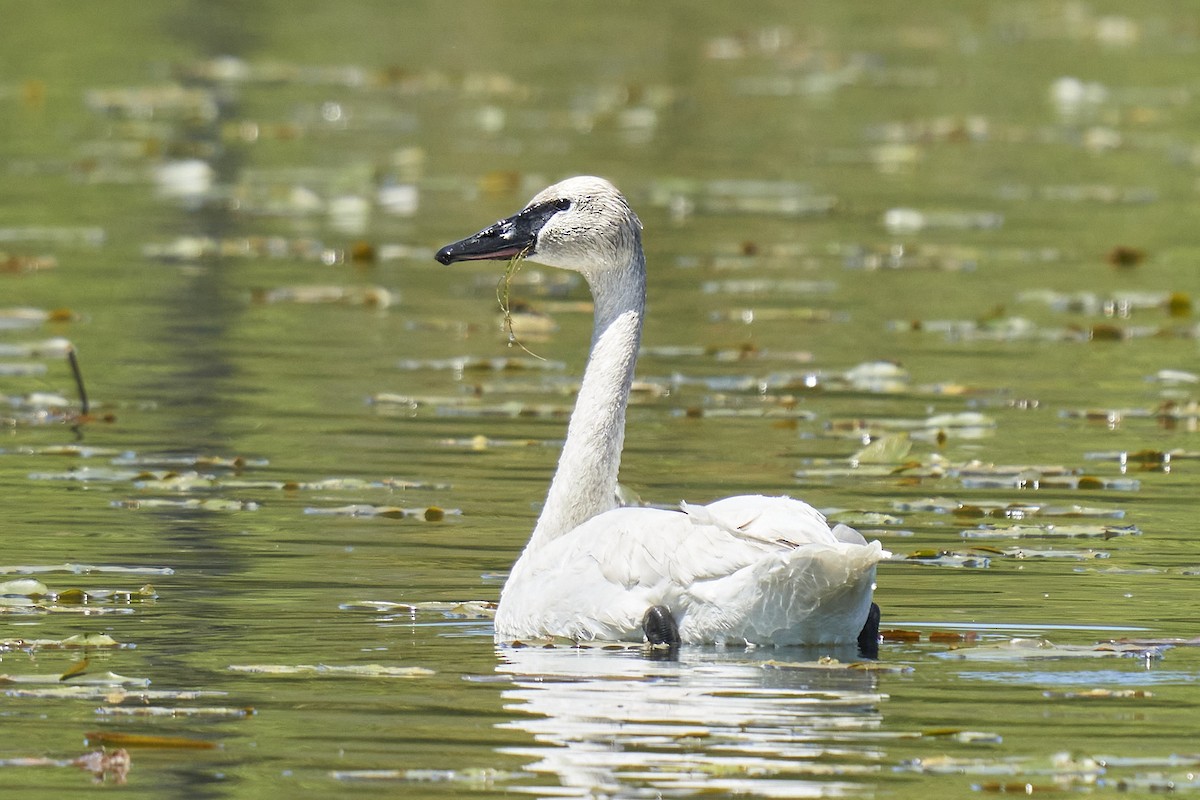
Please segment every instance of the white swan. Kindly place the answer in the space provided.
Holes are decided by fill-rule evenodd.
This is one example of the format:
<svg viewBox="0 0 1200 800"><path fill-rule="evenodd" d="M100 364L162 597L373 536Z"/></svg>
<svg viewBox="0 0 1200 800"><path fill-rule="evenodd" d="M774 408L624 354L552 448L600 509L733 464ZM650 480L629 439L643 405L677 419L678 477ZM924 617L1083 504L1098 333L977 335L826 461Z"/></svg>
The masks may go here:
<svg viewBox="0 0 1200 800"><path fill-rule="evenodd" d="M524 257L541 264L580 272L594 294L595 316L591 350L555 476L531 538L504 585L495 619L496 642L563 637L573 640L651 641L672 643L827 644L855 643L870 612L876 564L889 554L843 524L831 529L820 511L788 497L735 496L703 506L683 504L681 511L617 506L616 493L627 406L642 329L645 306L645 267L640 220L614 186L599 177L573 177L541 191L523 210L441 250L435 257L444 264L467 260Z"/></svg>

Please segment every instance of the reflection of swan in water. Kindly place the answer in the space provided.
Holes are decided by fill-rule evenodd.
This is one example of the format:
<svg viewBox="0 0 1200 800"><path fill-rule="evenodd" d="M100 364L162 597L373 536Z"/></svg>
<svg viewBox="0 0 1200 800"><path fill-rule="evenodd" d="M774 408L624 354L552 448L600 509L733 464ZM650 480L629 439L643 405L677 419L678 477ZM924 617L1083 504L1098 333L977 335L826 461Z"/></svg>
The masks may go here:
<svg viewBox="0 0 1200 800"><path fill-rule="evenodd" d="M503 726L532 734L534 744L505 751L532 759L526 770L556 779L562 787L545 787L544 796L653 796L675 796L702 792L795 797L831 796L854 792L877 773L879 712L875 675L858 671L782 670L764 668L767 652L734 653L710 648L682 648L679 661L648 661L635 652L531 648L503 648L497 672L511 676L515 686L502 695L514 719ZM812 652L788 651L788 660L812 657ZM853 648L839 656L854 658Z"/></svg>
<svg viewBox="0 0 1200 800"><path fill-rule="evenodd" d="M583 274L596 302L591 351L557 470L536 528L504 587L495 621L496 641L561 637L577 640L609 639L676 643L853 644L868 620L876 565L888 553L843 524L831 529L817 509L795 499L749 495L726 498L706 506L683 505L682 511L614 507L626 412L645 312L645 264L638 218L613 185L599 178L581 177L566 180L539 193L522 211L438 252L440 262L523 257Z"/></svg>

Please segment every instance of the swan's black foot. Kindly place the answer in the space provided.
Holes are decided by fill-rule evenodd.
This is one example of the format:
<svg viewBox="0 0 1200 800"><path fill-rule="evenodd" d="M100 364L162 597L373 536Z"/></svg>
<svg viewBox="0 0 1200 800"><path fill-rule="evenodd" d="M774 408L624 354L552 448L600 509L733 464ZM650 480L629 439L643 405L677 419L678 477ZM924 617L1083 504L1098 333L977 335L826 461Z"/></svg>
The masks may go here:
<svg viewBox="0 0 1200 800"><path fill-rule="evenodd" d="M672 647L680 645L680 637L678 627L669 609L661 605L657 605L649 608L644 615L642 623L643 631L647 642L652 645L667 645Z"/></svg>
<svg viewBox="0 0 1200 800"><path fill-rule="evenodd" d="M862 657L873 659L878 658L879 644L879 630L881 615L879 606L872 601L867 619L857 638L858 651Z"/></svg>

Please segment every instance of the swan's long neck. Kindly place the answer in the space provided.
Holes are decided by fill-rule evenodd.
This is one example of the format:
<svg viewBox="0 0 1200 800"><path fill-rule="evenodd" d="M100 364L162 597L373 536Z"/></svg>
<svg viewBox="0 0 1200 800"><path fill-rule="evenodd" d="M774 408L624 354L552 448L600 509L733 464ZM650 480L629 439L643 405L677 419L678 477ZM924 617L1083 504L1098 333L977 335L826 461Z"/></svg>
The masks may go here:
<svg viewBox="0 0 1200 800"><path fill-rule="evenodd" d="M642 330L645 301L645 259L638 245L625 269L612 271L590 282L595 304L595 318L591 349L560 459L541 514L527 548L527 552L542 546L594 516L616 506L617 479L623 444L626 412Z"/></svg>

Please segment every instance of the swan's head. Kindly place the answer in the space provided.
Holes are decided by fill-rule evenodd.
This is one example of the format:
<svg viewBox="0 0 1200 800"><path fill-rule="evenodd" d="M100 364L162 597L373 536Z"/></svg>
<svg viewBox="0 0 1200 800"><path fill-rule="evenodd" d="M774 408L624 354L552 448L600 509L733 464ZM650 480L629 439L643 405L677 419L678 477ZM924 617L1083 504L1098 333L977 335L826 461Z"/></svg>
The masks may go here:
<svg viewBox="0 0 1200 800"><path fill-rule="evenodd" d="M613 185L602 178L583 176L565 180L539 192L523 210L486 228L471 236L442 248L435 256L443 264L472 260L523 257L541 264L580 272L591 282L614 270L626 268L641 256L640 221L625 199Z"/></svg>

